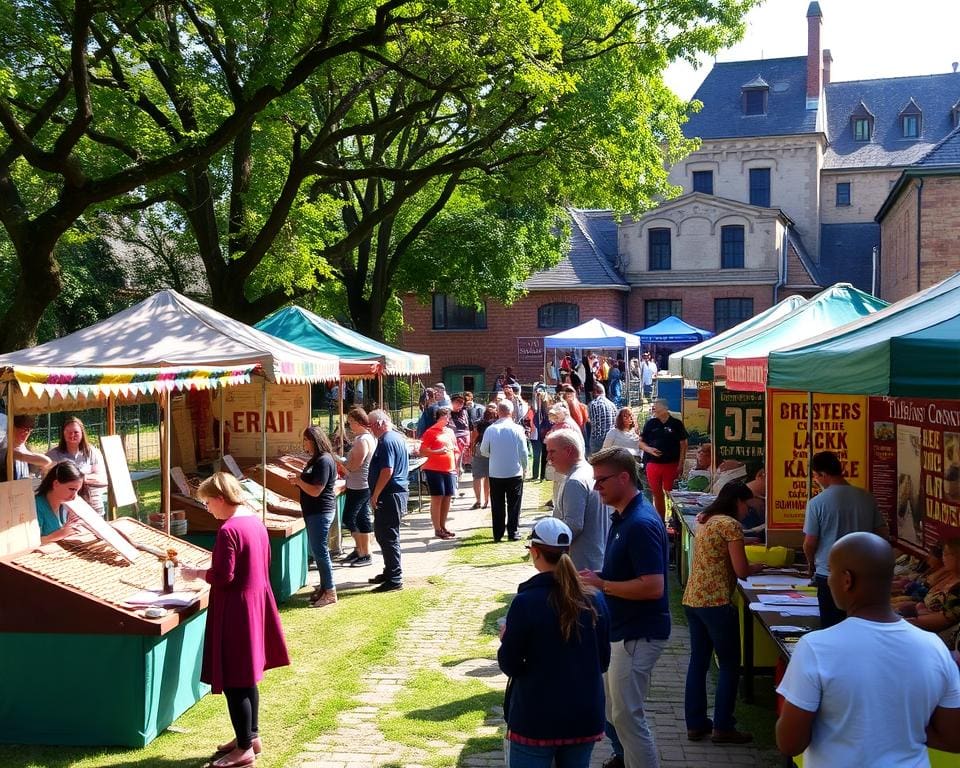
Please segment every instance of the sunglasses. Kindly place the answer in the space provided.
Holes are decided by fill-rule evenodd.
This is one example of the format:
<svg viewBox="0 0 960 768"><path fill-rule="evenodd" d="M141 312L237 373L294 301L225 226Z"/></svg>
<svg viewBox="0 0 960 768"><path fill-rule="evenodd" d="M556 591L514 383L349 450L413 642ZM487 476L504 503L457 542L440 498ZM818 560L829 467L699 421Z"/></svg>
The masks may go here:
<svg viewBox="0 0 960 768"><path fill-rule="evenodd" d="M601 485L605 482L611 478L616 476L620 474L618 471L617 473L613 473L603 476L594 477L594 486Z"/></svg>

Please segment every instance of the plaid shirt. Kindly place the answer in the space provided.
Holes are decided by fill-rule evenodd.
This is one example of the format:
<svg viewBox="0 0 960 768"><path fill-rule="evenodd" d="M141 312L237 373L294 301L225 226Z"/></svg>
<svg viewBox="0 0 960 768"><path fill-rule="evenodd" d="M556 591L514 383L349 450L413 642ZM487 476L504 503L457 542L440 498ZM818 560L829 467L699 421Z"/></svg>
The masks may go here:
<svg viewBox="0 0 960 768"><path fill-rule="evenodd" d="M588 407L589 417L591 428L591 439L595 442L603 440L609 430L614 427L618 411L615 405L605 396L593 398Z"/></svg>

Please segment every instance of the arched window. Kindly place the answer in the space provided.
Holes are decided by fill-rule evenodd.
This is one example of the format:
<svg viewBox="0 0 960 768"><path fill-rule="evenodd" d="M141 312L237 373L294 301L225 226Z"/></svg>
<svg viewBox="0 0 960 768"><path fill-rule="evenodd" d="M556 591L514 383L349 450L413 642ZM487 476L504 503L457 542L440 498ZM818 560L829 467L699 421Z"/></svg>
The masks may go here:
<svg viewBox="0 0 960 768"><path fill-rule="evenodd" d="M579 324L579 307L576 303L556 302L539 306L538 312L538 329L564 330L574 327Z"/></svg>

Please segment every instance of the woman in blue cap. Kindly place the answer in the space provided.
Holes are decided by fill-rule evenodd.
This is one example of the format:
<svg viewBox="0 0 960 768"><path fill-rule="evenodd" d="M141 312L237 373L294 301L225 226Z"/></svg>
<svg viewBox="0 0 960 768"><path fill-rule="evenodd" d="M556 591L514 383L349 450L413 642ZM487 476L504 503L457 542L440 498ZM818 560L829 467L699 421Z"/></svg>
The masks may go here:
<svg viewBox="0 0 960 768"><path fill-rule="evenodd" d="M608 610L601 594L583 584L567 552L573 536L568 526L556 518L544 518L536 523L528 541L531 562L539 573L521 585L508 611L497 658L502 671L510 677L504 703L508 745L507 766L514 768L587 768L594 744L603 738L605 719L602 675L608 667L610 654Z"/></svg>

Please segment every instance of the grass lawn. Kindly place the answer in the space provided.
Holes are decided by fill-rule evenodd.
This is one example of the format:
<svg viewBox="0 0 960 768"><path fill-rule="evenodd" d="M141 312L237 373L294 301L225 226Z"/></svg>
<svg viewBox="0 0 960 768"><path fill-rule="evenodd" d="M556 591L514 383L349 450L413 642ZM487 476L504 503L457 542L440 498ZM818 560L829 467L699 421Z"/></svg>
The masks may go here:
<svg viewBox="0 0 960 768"><path fill-rule="evenodd" d="M379 722L379 728L387 740L428 751L427 763L438 766L450 766L455 758L459 766L468 755L499 749L503 738L497 733L475 736L463 743L463 734L475 734L484 723L490 710L502 703L503 694L478 680L455 680L438 671L424 670L414 675L393 704L396 713Z"/></svg>
<svg viewBox="0 0 960 768"><path fill-rule="evenodd" d="M292 666L268 672L261 684L260 726L266 751L257 762L258 768L274 768L285 765L323 731L333 727L338 712L358 704L354 698L362 690L364 670L387 659L397 647L397 634L411 619L430 608L439 598L435 590L420 588L380 595L342 593L335 611L308 609L304 600L295 598L281 609ZM204 766L218 743L233 737L224 697L208 695L175 722L175 732L167 731L144 749L112 749L0 745L0 765L9 768L172 768L176 766ZM54 704L50 717L69 717L69 712L58 712Z"/></svg>

